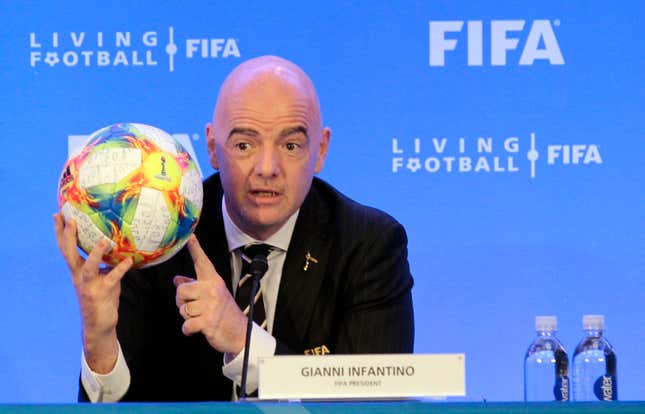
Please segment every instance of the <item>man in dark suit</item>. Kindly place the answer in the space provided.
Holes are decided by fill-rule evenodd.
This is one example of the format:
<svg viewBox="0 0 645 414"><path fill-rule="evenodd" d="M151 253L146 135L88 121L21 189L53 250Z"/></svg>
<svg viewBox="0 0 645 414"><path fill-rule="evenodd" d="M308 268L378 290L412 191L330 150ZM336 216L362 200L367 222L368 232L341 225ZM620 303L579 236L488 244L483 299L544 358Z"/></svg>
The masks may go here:
<svg viewBox="0 0 645 414"><path fill-rule="evenodd" d="M267 246L269 269L262 281L260 305L263 320L253 324L248 391L257 389L257 358L273 354L376 353L412 352L414 329L411 295L412 280L407 263L407 240L403 227L387 214L351 201L322 180L312 177L322 169L330 140L330 130L322 126L317 94L309 78L294 64L278 57L263 57L244 62L232 72L221 87L212 122L206 128L211 165L220 172L204 181L204 204L196 235L189 240L187 247L167 262L149 269L128 272L132 262L127 259L104 275L97 267L108 246L100 243L84 261L76 252L76 223L64 223L60 215L55 216L58 242L69 266L80 303L83 328L83 353L80 400L99 401L153 401L230 400L233 388L230 380L239 384L247 318L233 298L243 285L246 246L261 243Z"/></svg>

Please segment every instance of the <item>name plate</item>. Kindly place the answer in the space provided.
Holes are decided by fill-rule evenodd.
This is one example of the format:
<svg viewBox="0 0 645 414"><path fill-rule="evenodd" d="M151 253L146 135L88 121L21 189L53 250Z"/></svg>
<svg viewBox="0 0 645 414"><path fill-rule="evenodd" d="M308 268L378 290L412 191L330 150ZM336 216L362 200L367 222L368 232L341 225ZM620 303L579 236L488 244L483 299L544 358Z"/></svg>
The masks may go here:
<svg viewBox="0 0 645 414"><path fill-rule="evenodd" d="M465 396L465 354L371 354L367 355L285 356L276 356L259 359L259 380L258 399L358 399Z"/></svg>

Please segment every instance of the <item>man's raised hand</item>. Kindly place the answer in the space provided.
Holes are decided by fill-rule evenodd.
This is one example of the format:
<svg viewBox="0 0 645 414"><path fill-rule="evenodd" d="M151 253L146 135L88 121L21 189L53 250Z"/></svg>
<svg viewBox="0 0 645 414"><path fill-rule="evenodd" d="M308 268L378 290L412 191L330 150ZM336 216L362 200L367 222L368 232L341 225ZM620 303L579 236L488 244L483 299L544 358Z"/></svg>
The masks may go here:
<svg viewBox="0 0 645 414"><path fill-rule="evenodd" d="M93 248L85 261L79 254L77 248L77 227L74 220L65 221L61 214L57 212L54 216L56 236L59 248L70 270L80 309L83 334L83 343L86 360L93 371L101 374L110 372L116 363L118 352L116 329L118 318L118 311L121 279L131 267L133 262L130 258L124 260L115 267L100 269L102 256L110 250L109 242L102 240Z"/></svg>

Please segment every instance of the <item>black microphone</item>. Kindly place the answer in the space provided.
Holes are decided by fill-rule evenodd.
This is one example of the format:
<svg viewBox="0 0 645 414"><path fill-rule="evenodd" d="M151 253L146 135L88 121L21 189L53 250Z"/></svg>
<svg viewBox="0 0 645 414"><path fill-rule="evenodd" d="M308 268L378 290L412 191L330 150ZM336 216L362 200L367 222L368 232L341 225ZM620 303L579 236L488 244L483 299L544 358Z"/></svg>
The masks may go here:
<svg viewBox="0 0 645 414"><path fill-rule="evenodd" d="M268 269L268 264L267 257L261 254L258 254L253 257L249 267L249 272L252 276L252 287L249 304L249 310L248 314L243 363L242 375L240 389L240 399L244 399L246 396L246 388L248 365L250 342L252 328L254 309L254 299L258 291L260 279L262 278Z"/></svg>

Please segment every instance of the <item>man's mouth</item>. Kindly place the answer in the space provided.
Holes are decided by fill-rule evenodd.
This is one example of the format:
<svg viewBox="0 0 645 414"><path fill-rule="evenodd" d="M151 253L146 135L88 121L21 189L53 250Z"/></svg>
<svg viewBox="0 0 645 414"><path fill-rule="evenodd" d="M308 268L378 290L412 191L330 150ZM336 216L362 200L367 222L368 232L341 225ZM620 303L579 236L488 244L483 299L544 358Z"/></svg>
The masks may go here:
<svg viewBox="0 0 645 414"><path fill-rule="evenodd" d="M270 198L271 197L276 197L280 195L281 194L275 191L265 190L252 190L251 193L253 196Z"/></svg>

